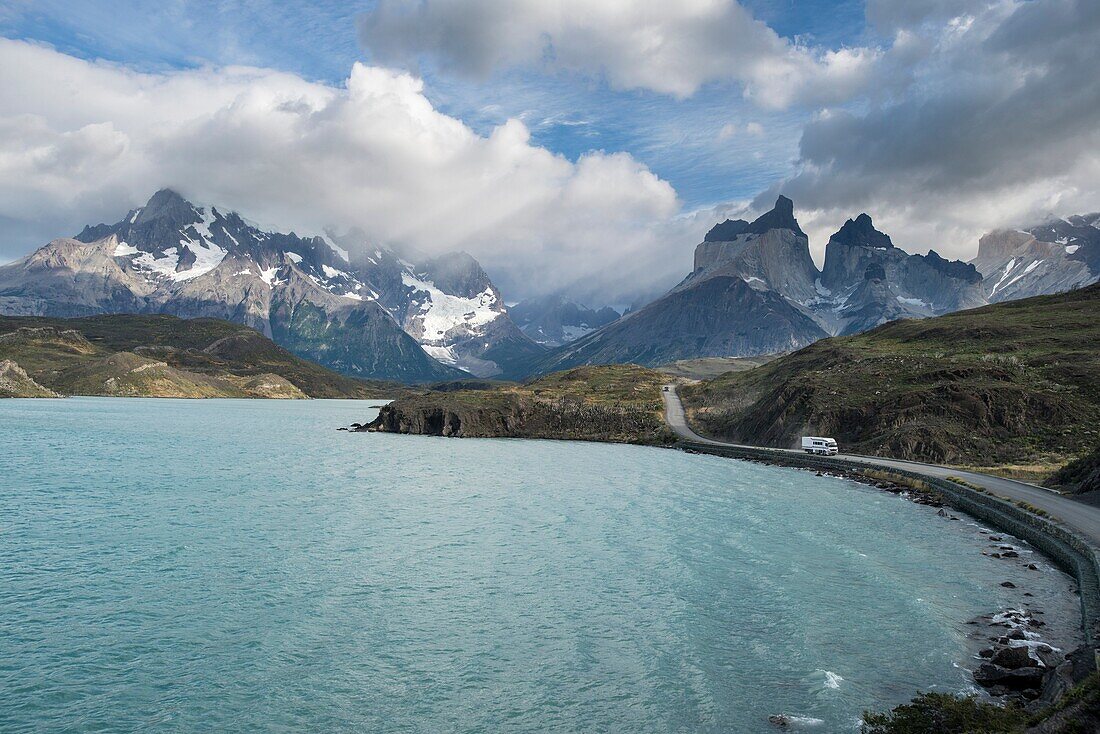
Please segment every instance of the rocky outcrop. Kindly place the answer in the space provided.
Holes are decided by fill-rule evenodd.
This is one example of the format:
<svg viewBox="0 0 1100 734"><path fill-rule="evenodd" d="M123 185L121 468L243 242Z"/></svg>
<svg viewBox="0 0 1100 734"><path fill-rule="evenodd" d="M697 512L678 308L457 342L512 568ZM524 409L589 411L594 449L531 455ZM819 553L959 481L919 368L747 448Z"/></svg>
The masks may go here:
<svg viewBox="0 0 1100 734"><path fill-rule="evenodd" d="M454 437L508 437L606 441L649 444L669 442L673 437L663 422L660 386L664 378L657 373L630 364L578 369L546 377L523 386L502 386L491 389L450 391L408 396L382 407L375 420L354 430Z"/></svg>
<svg viewBox="0 0 1100 734"><path fill-rule="evenodd" d="M3 359L0 363L0 398L57 398L58 394L34 381L17 363L11 360Z"/></svg>
<svg viewBox="0 0 1100 734"><path fill-rule="evenodd" d="M994 696L1003 697L1021 704L1036 701L1048 691L1054 696L1062 686L1062 677L1072 665L1061 650L1043 641L1041 631L1045 624L1040 610L1009 608L994 614L980 616L970 622L972 637L984 644L978 655L980 662L973 673L975 681ZM1073 681L1071 676L1067 682L1072 685ZM1011 585L1011 581L1001 585Z"/></svg>
<svg viewBox="0 0 1100 734"><path fill-rule="evenodd" d="M704 242L725 242L734 240L737 236L743 233L750 223L744 219L730 220L728 219L712 227L704 237Z"/></svg>
<svg viewBox="0 0 1100 734"><path fill-rule="evenodd" d="M1043 485L1079 495L1089 494L1094 497L1100 498L1100 445L1091 452L1063 466L1046 481Z"/></svg>
<svg viewBox="0 0 1100 734"><path fill-rule="evenodd" d="M814 283L819 274L809 254L808 240L793 217L793 203L785 197L779 197L774 209L743 227L729 240L706 240L695 249L693 273L677 288L683 288L711 277L738 277L754 288L772 290L794 303L810 302L817 294ZM732 234L734 229L726 227L725 234ZM733 356L729 355L696 355L701 356Z"/></svg>

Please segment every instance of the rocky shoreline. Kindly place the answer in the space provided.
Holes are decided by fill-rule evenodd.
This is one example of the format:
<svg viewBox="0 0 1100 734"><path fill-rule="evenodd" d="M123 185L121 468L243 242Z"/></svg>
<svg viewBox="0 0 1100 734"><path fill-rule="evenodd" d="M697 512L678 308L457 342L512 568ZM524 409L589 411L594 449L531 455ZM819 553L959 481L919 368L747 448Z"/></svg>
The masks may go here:
<svg viewBox="0 0 1100 734"><path fill-rule="evenodd" d="M1036 713L1053 704L1092 672L1091 650L1083 646L1080 635L1062 635L1065 639L1043 638L1048 626L1032 592L1021 589L1022 600L1019 605L980 615L965 623L973 628L968 636L975 650L969 669L975 684L989 697L1004 704L1012 703L1031 713ZM952 521L962 521L961 517L948 511L943 497L936 491L869 476L857 471L800 469L813 472L817 476L847 479L901 497L916 504L936 509L936 516ZM1023 540L983 527L975 521L976 531L990 543L982 555L1019 564L1032 572L1042 569L1028 558L1034 551ZM769 717L772 723L782 728L788 727L781 716ZM1013 581L1003 581L1000 586L1012 589L1019 588ZM745 459L756 463L771 464L767 461Z"/></svg>

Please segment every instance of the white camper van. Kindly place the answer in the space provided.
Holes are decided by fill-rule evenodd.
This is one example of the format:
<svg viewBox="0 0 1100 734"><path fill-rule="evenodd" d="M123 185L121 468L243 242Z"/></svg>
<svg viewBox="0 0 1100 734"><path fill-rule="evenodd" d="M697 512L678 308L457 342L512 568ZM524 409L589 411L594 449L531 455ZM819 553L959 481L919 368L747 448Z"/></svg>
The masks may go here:
<svg viewBox="0 0 1100 734"><path fill-rule="evenodd" d="M838 449L837 442L832 438L825 437L803 436L801 440L802 449L807 453L829 455L834 455L838 453Z"/></svg>

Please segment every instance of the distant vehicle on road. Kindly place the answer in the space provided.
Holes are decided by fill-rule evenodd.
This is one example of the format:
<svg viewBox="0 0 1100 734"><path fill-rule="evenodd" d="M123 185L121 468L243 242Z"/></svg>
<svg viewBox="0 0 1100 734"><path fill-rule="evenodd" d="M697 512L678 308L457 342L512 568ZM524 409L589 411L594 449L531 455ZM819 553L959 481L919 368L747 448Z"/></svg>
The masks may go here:
<svg viewBox="0 0 1100 734"><path fill-rule="evenodd" d="M666 392L670 391L668 386L664 386L663 390Z"/></svg>
<svg viewBox="0 0 1100 734"><path fill-rule="evenodd" d="M838 452L838 446L836 441L832 438L825 437L803 436L801 440L801 445L803 450L808 453L826 455L836 455Z"/></svg>

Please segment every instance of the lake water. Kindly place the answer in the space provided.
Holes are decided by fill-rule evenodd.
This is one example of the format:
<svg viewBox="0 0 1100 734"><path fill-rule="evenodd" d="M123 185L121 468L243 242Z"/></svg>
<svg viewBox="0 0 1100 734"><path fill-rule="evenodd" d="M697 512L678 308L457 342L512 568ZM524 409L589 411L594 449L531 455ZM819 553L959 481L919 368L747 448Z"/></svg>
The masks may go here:
<svg viewBox="0 0 1100 734"><path fill-rule="evenodd" d="M662 449L577 443L450 439L336 432L336 428L375 413L356 401L194 401L76 398L57 401L0 400L0 732L106 731L481 732L767 732L767 715L782 712L821 721L815 731L854 731L862 709L895 705L921 689L968 690L968 618L1022 602L1030 590L1050 618L1077 613L1068 579L1039 558L1040 572L980 554L989 545L969 522L938 519L935 511L845 480Z"/></svg>

